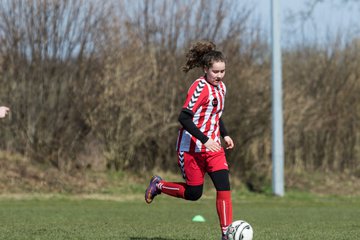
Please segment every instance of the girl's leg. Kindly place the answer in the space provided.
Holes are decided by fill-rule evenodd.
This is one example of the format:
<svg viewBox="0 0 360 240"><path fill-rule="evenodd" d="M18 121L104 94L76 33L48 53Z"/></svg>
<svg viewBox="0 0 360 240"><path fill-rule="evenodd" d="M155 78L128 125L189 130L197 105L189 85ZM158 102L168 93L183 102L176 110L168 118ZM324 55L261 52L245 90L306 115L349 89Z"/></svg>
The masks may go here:
<svg viewBox="0 0 360 240"><path fill-rule="evenodd" d="M151 203L155 196L162 193L175 197L182 198L188 200L195 201L199 199L202 195L205 170L204 171L201 162L203 162L200 154L187 153L183 152L178 152L178 163L182 172L183 176L187 183L177 182L168 182L162 179L158 176L154 176L151 180L149 185L145 193L145 199L147 203Z"/></svg>
<svg viewBox="0 0 360 240"><path fill-rule="evenodd" d="M175 197L182 198L188 200L195 201L199 199L202 195L203 189L203 185L191 186L187 185L186 183L172 182L161 181L158 185L158 187L162 193Z"/></svg>
<svg viewBox="0 0 360 240"><path fill-rule="evenodd" d="M151 180L149 185L146 191L145 192L145 199L147 203L151 203L155 197L159 194L163 193L168 195L171 196L181 198L188 200L195 201L199 199L202 195L203 189L203 185L191 186L187 185L186 183L176 182L168 182L163 180L158 176L154 176Z"/></svg>
<svg viewBox="0 0 360 240"><path fill-rule="evenodd" d="M230 187L229 176L229 171L227 170L219 170L214 172L210 172L209 175L212 180L217 191L216 202L216 206L220 224L221 230L224 235L227 228L232 222L232 204Z"/></svg>

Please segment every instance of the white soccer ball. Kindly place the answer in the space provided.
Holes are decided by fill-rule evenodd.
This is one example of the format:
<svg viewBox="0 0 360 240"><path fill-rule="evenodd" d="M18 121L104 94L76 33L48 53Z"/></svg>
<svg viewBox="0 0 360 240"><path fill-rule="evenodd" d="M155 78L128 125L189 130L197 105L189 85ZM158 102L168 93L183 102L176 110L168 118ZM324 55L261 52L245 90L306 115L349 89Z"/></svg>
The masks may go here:
<svg viewBox="0 0 360 240"><path fill-rule="evenodd" d="M229 240L252 240L253 238L253 229L249 223L245 221L241 220L237 220L230 224L226 232L226 234Z"/></svg>

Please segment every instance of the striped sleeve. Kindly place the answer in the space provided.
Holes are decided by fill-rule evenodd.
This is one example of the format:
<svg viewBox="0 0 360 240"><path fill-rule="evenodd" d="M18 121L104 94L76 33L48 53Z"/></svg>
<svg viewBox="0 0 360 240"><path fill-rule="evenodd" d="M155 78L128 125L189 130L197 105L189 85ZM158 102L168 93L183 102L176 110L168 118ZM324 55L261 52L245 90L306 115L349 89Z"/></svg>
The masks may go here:
<svg viewBox="0 0 360 240"><path fill-rule="evenodd" d="M184 109L190 110L194 114L197 110L207 98L207 88L205 88L206 83L205 81L207 80L203 79L198 79L193 83L189 89L187 96L187 97L183 106L183 110Z"/></svg>

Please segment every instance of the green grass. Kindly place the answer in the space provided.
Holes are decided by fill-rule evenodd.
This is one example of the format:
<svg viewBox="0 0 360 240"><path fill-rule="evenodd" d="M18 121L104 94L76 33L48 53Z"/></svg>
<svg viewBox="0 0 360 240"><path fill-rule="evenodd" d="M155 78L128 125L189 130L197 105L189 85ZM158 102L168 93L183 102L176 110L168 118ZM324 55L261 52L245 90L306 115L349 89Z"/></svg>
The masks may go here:
<svg viewBox="0 0 360 240"><path fill-rule="evenodd" d="M22 199L0 198L0 239L47 239L99 239L156 240L194 240L213 239L218 240L220 237L213 192L207 192L203 198L196 202L189 202L164 196L157 197L152 204L148 205L142 200L142 196L137 195L131 200L88 200L70 196L36 197ZM274 197L267 195L257 195L234 191L233 196L234 220L243 219L251 223L254 229L254 239L265 240L298 239L325 240L360 239L360 197L324 197L298 193L289 193L283 198ZM195 223L191 221L192 217L199 214L205 217L206 223Z"/></svg>

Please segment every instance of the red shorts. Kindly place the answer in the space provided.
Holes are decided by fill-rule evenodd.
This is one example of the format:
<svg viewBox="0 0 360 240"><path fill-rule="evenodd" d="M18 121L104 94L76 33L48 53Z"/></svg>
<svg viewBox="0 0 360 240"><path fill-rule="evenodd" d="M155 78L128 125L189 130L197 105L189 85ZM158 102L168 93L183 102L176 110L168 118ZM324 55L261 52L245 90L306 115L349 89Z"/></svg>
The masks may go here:
<svg viewBox="0 0 360 240"><path fill-rule="evenodd" d="M204 183L204 179L205 173L214 172L220 170L228 170L228 165L226 160L225 153L223 149L219 150L221 151L215 152L201 152L197 153L187 152L178 152L178 163L183 175L184 179L186 180L186 184L192 186L201 185Z"/></svg>

